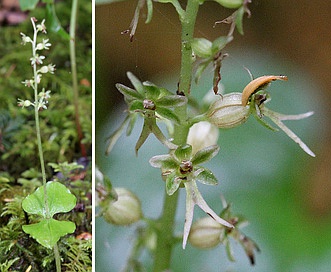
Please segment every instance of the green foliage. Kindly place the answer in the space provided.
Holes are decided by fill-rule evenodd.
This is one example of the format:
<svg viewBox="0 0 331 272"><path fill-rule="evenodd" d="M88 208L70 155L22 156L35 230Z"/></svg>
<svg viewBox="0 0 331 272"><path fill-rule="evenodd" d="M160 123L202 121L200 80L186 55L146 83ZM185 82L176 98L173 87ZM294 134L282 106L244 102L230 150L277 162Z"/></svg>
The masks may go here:
<svg viewBox="0 0 331 272"><path fill-rule="evenodd" d="M92 262L91 258L92 250L92 241L91 239L87 240L82 240L76 239L72 237L70 237L64 242L65 247L63 247L63 250L67 259L67 262L66 262L62 265L66 267L66 271L70 271L87 272L92 271Z"/></svg>
<svg viewBox="0 0 331 272"><path fill-rule="evenodd" d="M22 11L31 10L35 9L37 4L38 4L39 0L21 0L19 1L20 5L20 8L21 6Z"/></svg>
<svg viewBox="0 0 331 272"><path fill-rule="evenodd" d="M31 26L30 21L20 25L1 29L0 60L0 84L2 88L0 95L0 132L2 136L2 142L0 142L0 169L10 172L14 177L19 177L21 173L27 169L35 167L38 157L35 132L32 119L33 115L32 111L27 109L20 110L17 106L17 97L25 97L32 100L32 90L23 87L21 82L26 76L31 74L31 68L27 65L23 64L22 60L28 60L31 53L28 47L22 47L20 33L31 33ZM56 76L44 76L42 80L45 88L53 89L51 100L46 111L40 112L41 118L40 124L42 133L44 154L46 162L57 162L72 161L79 155L78 140L75 124L70 68L68 67L69 51L69 43L55 33L49 32L48 36L52 42L52 50L46 53L47 58L54 60L56 67ZM80 1L78 23L76 48L77 52L78 79L83 82L79 85L80 91L79 101L83 134L83 141L86 146L90 145L92 141L92 115L91 108L92 94L90 85L91 79L92 54L91 45L91 1ZM70 14L70 2L58 2L57 7L57 14L63 26L68 27ZM45 16L45 10L39 7L32 11L31 16L38 18ZM48 169L48 175L52 171Z"/></svg>
<svg viewBox="0 0 331 272"><path fill-rule="evenodd" d="M17 258L9 260L7 260L4 262L0 264L0 271L2 272L13 271L8 269L10 269L10 268L16 261L20 259L20 258L17 257Z"/></svg>
<svg viewBox="0 0 331 272"><path fill-rule="evenodd" d="M1 184L0 203L1 212L0 219L0 249L2 253L0 256L0 263L3 264L7 261L12 261L18 256L22 261L13 263L11 267L11 271L25 271L31 263L33 271L55 271L54 262L54 256L51 250L47 249L41 245L32 241L26 233L22 232L22 226L28 222L22 207L22 202L25 196L26 192L33 192L37 185L31 186L28 182L28 178L22 178L26 182L22 182L19 186L12 183L14 179L5 173L1 173L0 180ZM68 220L73 221L77 225L76 234L87 232L91 233L91 204L90 199L87 199L86 194L91 193L91 175L89 171L85 181L80 183L76 181L70 184L70 189L76 194L78 202L85 206L85 210L81 211L53 215L58 220ZM79 240L71 235L60 239L59 244L61 255L64 260L62 265L68 267L67 271L75 271L68 268L72 267L80 267L82 272L83 267L88 261L88 257L91 263L91 240ZM37 172L33 169L29 169L23 174L34 180L34 176ZM29 218L33 223L41 218L35 215L30 215ZM67 257L67 250L77 253L76 258L72 255ZM62 200L62 196L58 200Z"/></svg>

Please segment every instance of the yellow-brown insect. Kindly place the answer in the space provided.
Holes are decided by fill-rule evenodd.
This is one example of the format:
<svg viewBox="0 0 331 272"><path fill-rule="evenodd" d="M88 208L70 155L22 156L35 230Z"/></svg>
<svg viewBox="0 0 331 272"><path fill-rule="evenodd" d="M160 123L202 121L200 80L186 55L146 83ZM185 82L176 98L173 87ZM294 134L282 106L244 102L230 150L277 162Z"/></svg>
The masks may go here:
<svg viewBox="0 0 331 272"><path fill-rule="evenodd" d="M254 93L260 88L264 86L269 84L271 81L278 80L282 80L286 81L288 80L287 76L282 75L276 76L271 75L267 76L262 76L258 78L253 80L248 84L247 84L242 93L242 105L245 106L247 105L248 101L250 96Z"/></svg>

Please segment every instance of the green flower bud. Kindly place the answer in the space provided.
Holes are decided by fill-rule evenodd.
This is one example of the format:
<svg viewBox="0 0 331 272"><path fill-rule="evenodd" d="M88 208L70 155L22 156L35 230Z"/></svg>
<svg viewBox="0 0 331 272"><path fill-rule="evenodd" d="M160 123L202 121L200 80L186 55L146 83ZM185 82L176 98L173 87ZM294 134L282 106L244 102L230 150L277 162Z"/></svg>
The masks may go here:
<svg viewBox="0 0 331 272"><path fill-rule="evenodd" d="M238 8L243 5L243 0L214 0L217 2L223 6L223 7L230 8Z"/></svg>
<svg viewBox="0 0 331 272"><path fill-rule="evenodd" d="M191 145L192 147L192 154L194 154L198 151L209 146L216 145L218 140L219 132L218 128L206 121L202 121L195 124L190 128L189 133L187 139L187 143Z"/></svg>
<svg viewBox="0 0 331 272"><path fill-rule="evenodd" d="M219 128L231 128L239 125L243 123L249 118L250 112L249 106L242 106L242 93L230 93L225 95L221 98L212 104L207 112L207 117L209 122L215 125Z"/></svg>
<svg viewBox="0 0 331 272"><path fill-rule="evenodd" d="M192 226L189 237L189 241L193 246L198 248L203 249L211 248L216 246L221 242L220 240L220 236L222 232L223 226L210 217L205 217L196 221Z"/></svg>
<svg viewBox="0 0 331 272"><path fill-rule="evenodd" d="M202 58L207 58L211 57L213 53L212 50L212 42L204 38L195 38L192 43L192 48L195 55Z"/></svg>
<svg viewBox="0 0 331 272"><path fill-rule="evenodd" d="M105 208L104 206L103 215L104 219L109 223L116 225L128 225L136 222L141 219L142 215L141 205L140 201L137 196L128 190L124 188L115 188L118 197L117 201L113 202L109 202Z"/></svg>

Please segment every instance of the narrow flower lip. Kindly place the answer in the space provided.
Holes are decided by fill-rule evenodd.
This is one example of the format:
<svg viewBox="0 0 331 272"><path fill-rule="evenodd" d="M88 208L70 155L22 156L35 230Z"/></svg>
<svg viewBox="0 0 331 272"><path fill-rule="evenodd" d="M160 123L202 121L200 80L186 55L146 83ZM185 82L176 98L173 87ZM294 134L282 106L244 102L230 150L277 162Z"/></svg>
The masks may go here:
<svg viewBox="0 0 331 272"><path fill-rule="evenodd" d="M285 120L300 120L308 117L314 114L314 112L312 111L306 113L295 115L286 115L279 113L273 111L265 107L263 107L262 111L264 115L268 117L282 130L295 142L309 155L313 157L315 157L316 156L314 152L292 131L281 121Z"/></svg>
<svg viewBox="0 0 331 272"><path fill-rule="evenodd" d="M182 247L185 249L190 231L193 219L194 210L194 206L197 205L207 214L216 221L222 225L227 227L230 228L234 228L234 226L225 220L221 218L211 209L203 198L197 187L195 180L192 180L184 183L186 190L186 212L184 228L183 241Z"/></svg>

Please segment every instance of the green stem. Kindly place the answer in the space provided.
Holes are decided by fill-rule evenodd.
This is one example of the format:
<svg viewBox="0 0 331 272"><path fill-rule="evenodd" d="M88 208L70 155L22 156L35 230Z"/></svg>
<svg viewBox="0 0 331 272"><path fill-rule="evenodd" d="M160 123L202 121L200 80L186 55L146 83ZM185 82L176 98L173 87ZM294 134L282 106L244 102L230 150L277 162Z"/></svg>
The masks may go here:
<svg viewBox="0 0 331 272"><path fill-rule="evenodd" d="M162 216L159 221L159 226L160 226L157 239L157 245L154 260L154 267L153 271L156 272L164 271L170 269L170 265L172 252L172 249L174 245L173 230L174 230L175 218L179 193L177 192L171 196L165 195L164 203L163 208L163 212Z"/></svg>
<svg viewBox="0 0 331 272"><path fill-rule="evenodd" d="M59 252L57 244L55 244L53 248L54 255L56 264L56 272L61 272L61 261Z"/></svg>
<svg viewBox="0 0 331 272"><path fill-rule="evenodd" d="M78 87L77 72L76 57L75 42L76 22L78 6L78 0L73 0L72 5L70 24L70 57L71 65L72 79L72 83L74 98L75 120L77 132L81 150L82 156L85 157L87 156L85 147L83 143L81 142L83 138L83 135L80 123L79 116L80 116L79 111L79 98Z"/></svg>
<svg viewBox="0 0 331 272"><path fill-rule="evenodd" d="M179 193L177 192L171 196L166 195L163 206L163 212L159 221L160 227L158 234L154 263L154 271L157 272L164 271L170 268L171 258L173 246L175 245L175 239L173 234ZM199 6L199 0L188 0L186 11L180 17L182 25L181 58L181 64L180 79L178 93L186 96L189 95L190 91L192 75L192 51L191 44L193 39L195 22ZM174 132L174 144L181 145L186 143L189 127L187 124L187 104L179 107L175 108L175 112L180 119L181 123L180 125L175 125Z"/></svg>
<svg viewBox="0 0 331 272"><path fill-rule="evenodd" d="M46 186L47 182L45 169L45 165L42 146L40 126L39 119L39 109L38 88L38 84L39 79L38 78L37 67L36 60L33 65L34 82L33 86L34 92L34 98L35 118L36 128L37 140L39 155L43 182L44 202L45 210L47 219L51 218L49 210L49 206L48 199L47 190ZM33 58L36 58L37 54L36 46L37 44L37 35L38 31L32 18L32 23L34 30L34 36L33 40L32 47ZM54 247L54 252L56 264L57 272L61 272L61 262L57 246L56 244Z"/></svg>

